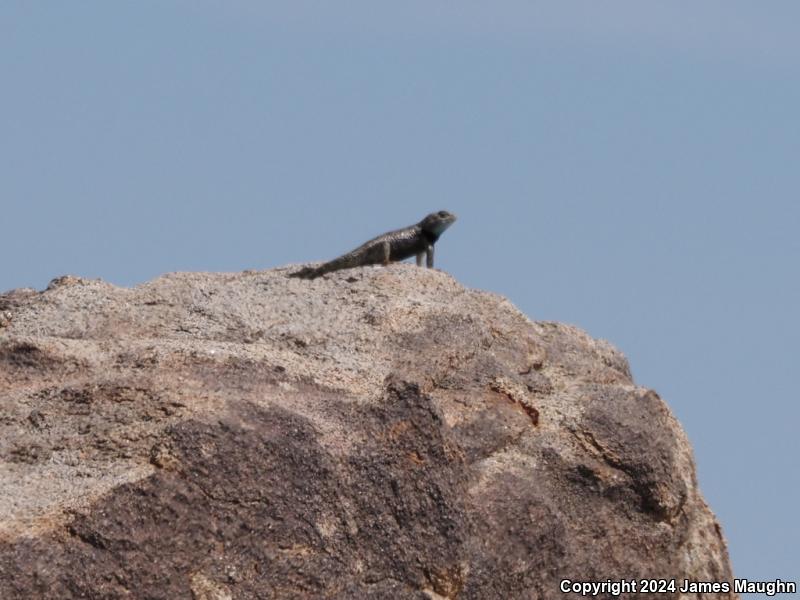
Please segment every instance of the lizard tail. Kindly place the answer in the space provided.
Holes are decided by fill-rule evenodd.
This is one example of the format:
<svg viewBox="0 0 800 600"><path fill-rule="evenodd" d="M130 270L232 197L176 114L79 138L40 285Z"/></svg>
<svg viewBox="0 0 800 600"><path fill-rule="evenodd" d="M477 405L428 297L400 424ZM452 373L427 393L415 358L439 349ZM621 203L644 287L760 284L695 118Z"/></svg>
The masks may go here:
<svg viewBox="0 0 800 600"><path fill-rule="evenodd" d="M319 272L318 268L306 266L299 270L295 272L288 274L288 277L306 279L313 279L323 274L324 273Z"/></svg>
<svg viewBox="0 0 800 600"><path fill-rule="evenodd" d="M298 271L289 275L291 277L296 277L306 279L311 279L342 269L358 266L357 262L354 263L353 255L347 254L322 264L316 267L304 267Z"/></svg>

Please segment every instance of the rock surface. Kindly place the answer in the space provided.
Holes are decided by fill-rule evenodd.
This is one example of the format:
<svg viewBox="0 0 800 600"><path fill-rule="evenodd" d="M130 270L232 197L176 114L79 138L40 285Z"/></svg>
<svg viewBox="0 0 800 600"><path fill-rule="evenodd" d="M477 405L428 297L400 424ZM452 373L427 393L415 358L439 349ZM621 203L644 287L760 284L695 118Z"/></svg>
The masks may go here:
<svg viewBox="0 0 800 600"><path fill-rule="evenodd" d="M0 598L142 598L157 599L344 598L494 599L561 597L559 582L646 577L730 581L731 571L720 527L698 491L691 449L684 432L658 394L633 384L626 359L615 348L568 325L530 321L500 296L464 288L444 273L405 265L344 271L312 281L288 279L284 269L236 274L172 273L131 289L73 277L55 279L46 291L16 290L0 296Z"/></svg>

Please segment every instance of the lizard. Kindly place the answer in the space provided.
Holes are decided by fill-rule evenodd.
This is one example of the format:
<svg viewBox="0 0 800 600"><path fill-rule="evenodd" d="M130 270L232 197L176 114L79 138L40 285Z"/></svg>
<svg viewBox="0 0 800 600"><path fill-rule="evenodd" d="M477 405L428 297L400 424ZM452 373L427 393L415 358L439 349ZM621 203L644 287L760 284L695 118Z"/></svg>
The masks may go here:
<svg viewBox="0 0 800 600"><path fill-rule="evenodd" d="M429 214L416 224L379 235L347 253L316 267L307 266L289 275L289 277L312 279L334 271L375 264L387 265L391 262L403 260L415 255L418 268L422 266L423 255L426 259L426 267L433 268L434 262L434 245L442 234L457 218L455 214L443 210Z"/></svg>

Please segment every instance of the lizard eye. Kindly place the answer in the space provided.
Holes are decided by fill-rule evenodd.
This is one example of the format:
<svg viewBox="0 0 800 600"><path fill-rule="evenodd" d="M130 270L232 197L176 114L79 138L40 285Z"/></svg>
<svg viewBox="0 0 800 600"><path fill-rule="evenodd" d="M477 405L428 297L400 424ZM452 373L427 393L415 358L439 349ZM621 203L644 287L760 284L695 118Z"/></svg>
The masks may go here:
<svg viewBox="0 0 800 600"><path fill-rule="evenodd" d="M445 211L439 211L438 215L441 217L445 217L447 216L447 212Z"/></svg>

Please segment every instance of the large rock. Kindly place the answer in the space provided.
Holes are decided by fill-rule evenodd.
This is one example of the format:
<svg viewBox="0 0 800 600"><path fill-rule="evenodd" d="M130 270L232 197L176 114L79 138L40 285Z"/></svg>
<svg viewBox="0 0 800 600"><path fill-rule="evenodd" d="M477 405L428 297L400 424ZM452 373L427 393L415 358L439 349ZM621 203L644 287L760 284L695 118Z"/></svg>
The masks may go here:
<svg viewBox="0 0 800 600"><path fill-rule="evenodd" d="M445 273L404 265L343 271L312 281L288 279L284 270L235 274L173 273L132 289L71 277L56 279L44 292L17 289L0 297L0 598L192 598L206 600L265 598L557 598L561 579L581 581L640 577L730 581L731 571L720 527L699 493L690 446L682 429L658 394L633 384L626 359L610 345L564 324L530 321L501 296L463 288Z"/></svg>

